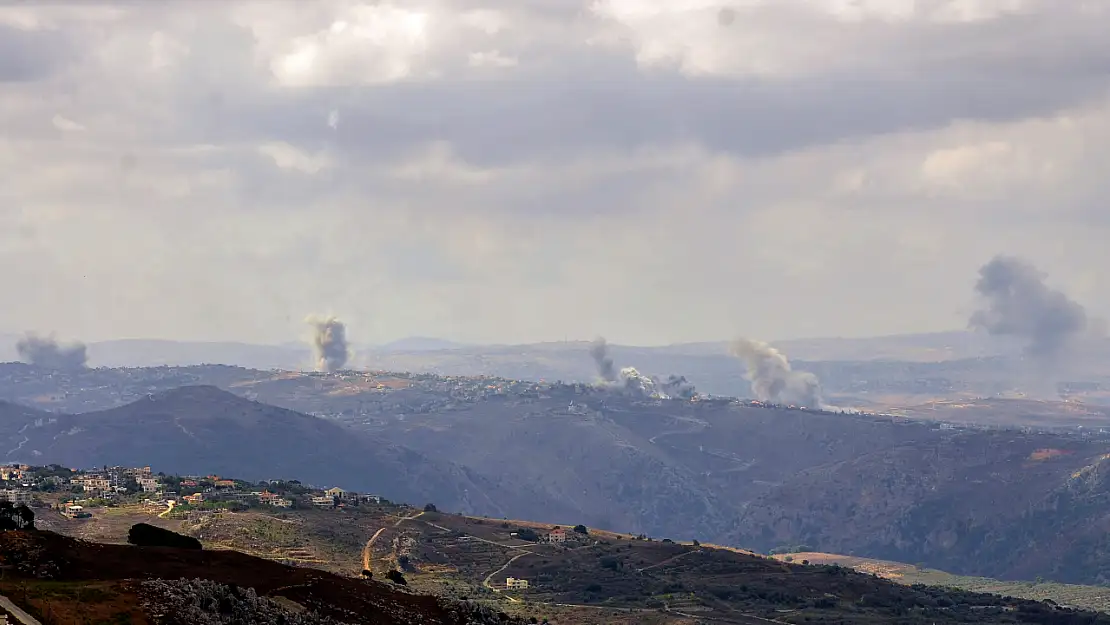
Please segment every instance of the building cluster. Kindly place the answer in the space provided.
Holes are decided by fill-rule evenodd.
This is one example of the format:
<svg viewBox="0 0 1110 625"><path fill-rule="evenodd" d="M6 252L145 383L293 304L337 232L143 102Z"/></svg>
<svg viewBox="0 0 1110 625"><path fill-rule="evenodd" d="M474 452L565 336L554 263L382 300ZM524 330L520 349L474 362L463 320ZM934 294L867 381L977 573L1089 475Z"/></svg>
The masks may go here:
<svg viewBox="0 0 1110 625"><path fill-rule="evenodd" d="M70 518L86 518L92 508L129 502L161 506L184 511L188 507L207 509L242 509L265 506L280 508L323 508L334 509L388 503L379 496L345 490L337 487L326 489L309 487L296 482L272 480L255 483L213 475L201 476L177 476L153 473L151 467L103 467L86 470L71 469L58 466L38 467L22 464L0 465L0 500L32 506L51 506Z"/></svg>
<svg viewBox="0 0 1110 625"><path fill-rule="evenodd" d="M80 488L87 496L109 498L134 492L155 493L161 491L162 485L160 477L152 474L150 467L121 467L117 466L78 472L69 479L71 489Z"/></svg>

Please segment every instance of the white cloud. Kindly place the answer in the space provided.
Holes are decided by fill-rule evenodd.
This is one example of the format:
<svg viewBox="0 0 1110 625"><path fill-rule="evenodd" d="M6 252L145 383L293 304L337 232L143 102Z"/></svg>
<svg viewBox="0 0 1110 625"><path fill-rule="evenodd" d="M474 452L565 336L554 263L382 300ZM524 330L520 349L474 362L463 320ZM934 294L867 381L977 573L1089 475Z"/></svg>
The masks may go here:
<svg viewBox="0 0 1110 625"><path fill-rule="evenodd" d="M469 62L471 66L480 67L497 67L504 68L517 66L520 62L515 58L503 56L498 50L491 50L490 51L472 52L469 55Z"/></svg>
<svg viewBox="0 0 1110 625"><path fill-rule="evenodd" d="M54 127L61 131L70 132L77 132L87 130L84 126L79 123L65 117L57 113L51 120Z"/></svg>
<svg viewBox="0 0 1110 625"><path fill-rule="evenodd" d="M258 149L259 153L270 158L276 166L282 169L290 169L309 174L316 174L330 165L329 160L327 156L321 153L315 154L308 154L285 142L274 142L261 145Z"/></svg>

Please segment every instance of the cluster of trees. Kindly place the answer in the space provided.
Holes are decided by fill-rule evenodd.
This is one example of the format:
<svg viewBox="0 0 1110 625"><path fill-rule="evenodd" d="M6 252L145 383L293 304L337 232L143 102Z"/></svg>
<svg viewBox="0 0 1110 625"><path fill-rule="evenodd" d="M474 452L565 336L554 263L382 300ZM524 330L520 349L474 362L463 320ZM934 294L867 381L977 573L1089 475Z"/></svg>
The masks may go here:
<svg viewBox="0 0 1110 625"><path fill-rule="evenodd" d="M194 537L183 535L145 523L139 523L132 526L128 535L128 541L131 545L153 547L168 547L184 549L203 549L200 541Z"/></svg>
<svg viewBox="0 0 1110 625"><path fill-rule="evenodd" d="M34 521L35 516L32 510L25 505L16 506L8 501L0 501L0 530L29 530L35 528Z"/></svg>

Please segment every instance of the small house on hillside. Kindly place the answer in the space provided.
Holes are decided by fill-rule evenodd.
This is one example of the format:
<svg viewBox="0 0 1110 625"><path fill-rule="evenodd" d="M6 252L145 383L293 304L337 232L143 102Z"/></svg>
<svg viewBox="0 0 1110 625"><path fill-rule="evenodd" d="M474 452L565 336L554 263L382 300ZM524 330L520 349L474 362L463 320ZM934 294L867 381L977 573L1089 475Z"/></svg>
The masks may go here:
<svg viewBox="0 0 1110 625"><path fill-rule="evenodd" d="M506 580L506 590L523 590L529 588L529 582L524 579L520 579L512 577L508 577Z"/></svg>
<svg viewBox="0 0 1110 625"><path fill-rule="evenodd" d="M347 491L337 487L334 487L325 491L325 495L329 497L338 497L342 498L346 495Z"/></svg>
<svg viewBox="0 0 1110 625"><path fill-rule="evenodd" d="M548 541L554 543L564 543L567 539L567 535L566 531L562 528L556 528L548 534Z"/></svg>
<svg viewBox="0 0 1110 625"><path fill-rule="evenodd" d="M74 504L67 504L62 512L63 516L70 518L85 518L91 516L89 513L85 512L82 506Z"/></svg>

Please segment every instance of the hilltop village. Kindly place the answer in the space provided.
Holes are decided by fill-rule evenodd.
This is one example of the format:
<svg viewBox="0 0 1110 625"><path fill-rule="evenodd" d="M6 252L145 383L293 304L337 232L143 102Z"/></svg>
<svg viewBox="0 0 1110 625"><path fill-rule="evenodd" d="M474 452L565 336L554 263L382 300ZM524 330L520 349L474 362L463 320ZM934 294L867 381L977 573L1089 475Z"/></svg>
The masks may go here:
<svg viewBox="0 0 1110 625"><path fill-rule="evenodd" d="M213 475L201 476L183 476L154 473L150 467L106 467L86 470L70 469L58 465L38 466L15 464L0 467L0 500L40 508L53 508L72 518L84 518L91 509L140 503L173 511L181 515L191 510L224 510L239 511L262 506L276 508L302 509L307 508L339 508L369 504L389 504L377 495L353 492L336 487L324 489L303 484L295 480L267 480L257 483Z"/></svg>

